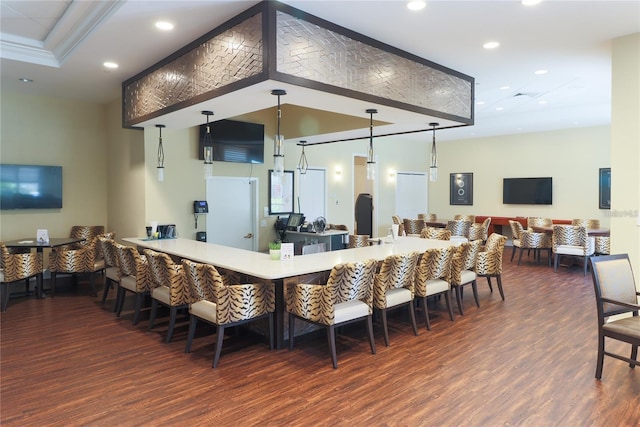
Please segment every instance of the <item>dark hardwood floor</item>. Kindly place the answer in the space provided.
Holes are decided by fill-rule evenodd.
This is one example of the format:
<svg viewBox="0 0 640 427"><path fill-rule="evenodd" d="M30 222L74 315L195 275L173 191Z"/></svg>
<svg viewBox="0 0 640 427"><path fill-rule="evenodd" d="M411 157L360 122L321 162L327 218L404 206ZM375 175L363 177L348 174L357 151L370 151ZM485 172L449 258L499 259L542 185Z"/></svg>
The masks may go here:
<svg viewBox="0 0 640 427"><path fill-rule="evenodd" d="M164 343L168 319L165 311L153 331L148 330L148 309L137 326L132 326L133 297L128 298L121 319L113 315L114 291L104 306L90 294L88 282L81 281L77 289L61 285L54 298L21 297L10 300L8 311L1 314L1 422L3 426L268 425L498 426L640 426L640 369L631 370L626 363L606 357L602 382L594 378L597 338L596 313L591 276L584 277L580 266L562 267L555 274L552 268L525 259L520 267L508 262L507 250L503 280L507 300L502 302L496 288L491 294L484 279L479 282L481 308L475 307L470 289L465 294L465 314L450 322L443 303L433 306L432 331L426 331L421 309L417 312L420 332L417 338L400 314L390 317L390 347L385 347L380 326L375 324L377 355L371 355L363 327L353 325L338 336L338 370L332 368L325 334L297 337L295 350L269 351L266 342L246 333L227 335L218 369L211 369L214 347L212 331L201 324L190 355L184 353L187 323L179 322L172 343ZM631 349L616 342L608 347L628 353Z"/></svg>

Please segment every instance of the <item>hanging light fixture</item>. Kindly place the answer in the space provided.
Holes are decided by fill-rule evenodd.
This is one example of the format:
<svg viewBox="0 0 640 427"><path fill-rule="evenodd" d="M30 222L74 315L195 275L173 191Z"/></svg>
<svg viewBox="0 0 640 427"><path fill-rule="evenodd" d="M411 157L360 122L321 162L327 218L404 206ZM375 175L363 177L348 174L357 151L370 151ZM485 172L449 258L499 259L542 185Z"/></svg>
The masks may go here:
<svg viewBox="0 0 640 427"><path fill-rule="evenodd" d="M437 170L437 159L436 142L435 133L436 127L440 124L436 122L432 122L428 125L432 127L433 134L432 141L431 156L431 160L429 172L429 178L431 182L437 182L438 171Z"/></svg>
<svg viewBox="0 0 640 427"><path fill-rule="evenodd" d="M308 164L305 152L305 147L306 141L300 141L302 148L301 156L298 165L298 169L300 173L300 174L305 175L307 172L308 168Z"/></svg>
<svg viewBox="0 0 640 427"><path fill-rule="evenodd" d="M279 177L283 176L284 172L284 138L281 132L280 126L281 118L281 114L280 97L286 95L286 91L281 89L276 89L271 91L271 95L275 95L278 97L277 114L277 133L274 140L274 175Z"/></svg>
<svg viewBox="0 0 640 427"><path fill-rule="evenodd" d="M154 125L159 129L159 142L157 156L157 177L159 182L164 182L164 154L162 140L162 129L166 125L159 124Z"/></svg>
<svg viewBox="0 0 640 427"><path fill-rule="evenodd" d="M375 160L373 148L373 114L379 112L375 109L367 109L366 113L370 114L370 129L369 148L367 162L367 180L375 180Z"/></svg>
<svg viewBox="0 0 640 427"><path fill-rule="evenodd" d="M211 111L207 111L205 110L200 113L206 116L206 127L203 144L204 170L204 176L205 178L213 176L213 142L210 127L209 120L209 116L215 114Z"/></svg>

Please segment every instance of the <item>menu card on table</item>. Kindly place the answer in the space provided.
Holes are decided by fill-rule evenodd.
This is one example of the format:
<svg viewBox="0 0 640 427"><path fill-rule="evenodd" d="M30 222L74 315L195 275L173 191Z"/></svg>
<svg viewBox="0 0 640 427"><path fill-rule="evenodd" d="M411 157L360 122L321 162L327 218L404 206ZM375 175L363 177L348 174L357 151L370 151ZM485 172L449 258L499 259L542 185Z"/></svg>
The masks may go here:
<svg viewBox="0 0 640 427"><path fill-rule="evenodd" d="M281 246L281 260L292 260L294 255L294 244L292 243L282 243Z"/></svg>
<svg viewBox="0 0 640 427"><path fill-rule="evenodd" d="M49 239L48 230L46 229L38 229L37 232L37 242L40 244L47 244L49 243Z"/></svg>

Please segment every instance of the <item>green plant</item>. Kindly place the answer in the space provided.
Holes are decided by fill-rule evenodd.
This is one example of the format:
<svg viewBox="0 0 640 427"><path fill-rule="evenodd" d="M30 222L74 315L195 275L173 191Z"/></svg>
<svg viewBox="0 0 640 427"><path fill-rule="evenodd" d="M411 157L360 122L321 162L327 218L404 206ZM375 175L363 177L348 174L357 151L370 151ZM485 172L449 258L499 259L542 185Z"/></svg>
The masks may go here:
<svg viewBox="0 0 640 427"><path fill-rule="evenodd" d="M279 241L271 241L273 242L269 242L269 249L272 250L280 250L281 248L281 242Z"/></svg>

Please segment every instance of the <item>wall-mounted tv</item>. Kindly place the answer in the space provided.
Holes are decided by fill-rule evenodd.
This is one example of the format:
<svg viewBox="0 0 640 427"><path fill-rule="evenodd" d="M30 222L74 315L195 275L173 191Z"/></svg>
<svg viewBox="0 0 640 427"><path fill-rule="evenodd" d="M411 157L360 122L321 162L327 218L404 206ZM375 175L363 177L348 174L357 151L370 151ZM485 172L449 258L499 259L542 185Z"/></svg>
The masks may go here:
<svg viewBox="0 0 640 427"><path fill-rule="evenodd" d="M259 124L224 119L209 124L213 143L213 161L248 163L264 163L264 124ZM204 138L206 131L206 124L200 125L199 150L199 159L204 160Z"/></svg>
<svg viewBox="0 0 640 427"><path fill-rule="evenodd" d="M538 177L536 178L503 178L503 204L533 204L552 205L552 177Z"/></svg>
<svg viewBox="0 0 640 427"><path fill-rule="evenodd" d="M0 209L4 210L27 209L62 209L62 166L22 165L0 164Z"/></svg>

